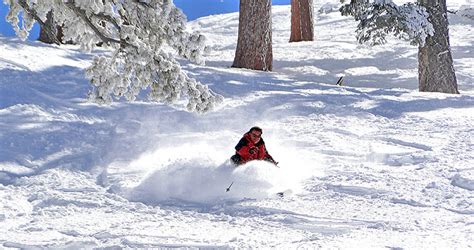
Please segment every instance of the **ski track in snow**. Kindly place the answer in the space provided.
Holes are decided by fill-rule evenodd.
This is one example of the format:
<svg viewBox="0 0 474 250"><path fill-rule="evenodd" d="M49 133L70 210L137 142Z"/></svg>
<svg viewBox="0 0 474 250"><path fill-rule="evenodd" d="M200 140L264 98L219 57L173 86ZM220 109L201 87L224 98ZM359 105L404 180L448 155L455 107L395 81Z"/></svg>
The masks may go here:
<svg viewBox="0 0 474 250"><path fill-rule="evenodd" d="M237 13L204 17L190 23L190 29L199 30L206 35L213 50L207 57L206 67L181 62L188 73L225 97L224 104L215 111L204 115L189 114L179 104L174 107L141 102L117 103L103 108L84 101L89 86L83 70L94 55L79 52L75 46L52 46L0 37L0 246L6 248L88 248L101 247L158 248L341 248L365 247L402 249L439 248L473 248L474 180L473 130L474 118L473 66L474 62L472 23L450 15L451 44L461 95L417 92L417 49L392 39L388 45L371 48L356 44L353 32L356 23L336 13L316 14L315 42L289 43L289 6L273 6L274 72L262 72L230 68L234 55L238 21ZM267 163L254 162L234 170L227 161L235 145L247 129L255 125L263 127L265 141L270 152L280 163L278 169ZM275 193L291 188L292 194L279 198ZM345 86L337 87L334 82L343 74ZM451 8L459 7L462 1L451 3ZM231 192L224 191L232 182ZM316 3L316 10L324 3Z"/></svg>

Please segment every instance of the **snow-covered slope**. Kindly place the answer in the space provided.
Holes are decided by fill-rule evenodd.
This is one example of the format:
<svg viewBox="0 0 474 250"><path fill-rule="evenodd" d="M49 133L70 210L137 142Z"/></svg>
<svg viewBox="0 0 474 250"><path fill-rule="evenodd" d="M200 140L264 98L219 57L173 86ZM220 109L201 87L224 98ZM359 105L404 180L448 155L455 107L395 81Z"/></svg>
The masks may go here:
<svg viewBox="0 0 474 250"><path fill-rule="evenodd" d="M353 35L356 23L336 13L316 14L315 42L289 43L289 6L274 6L273 11L274 72L261 72L230 68L237 39L238 13L205 17L190 23L190 28L205 33L213 50L207 57L206 67L183 62L186 71L225 97L224 104L213 112L203 115L189 114L179 104L175 107L140 102L115 104L103 107L84 102L89 87L83 72L94 55L81 53L75 46L52 46L0 37L0 246L4 248L62 247L79 248L108 247L134 247L310 248L473 248L474 180L473 130L474 118L474 30L472 21L450 14L450 33L456 73L461 94L418 93L417 88L417 49L395 39L383 46L367 47L356 43ZM253 162L235 169L227 161L243 133L254 125L262 126L267 147L281 168L262 162ZM449 1L451 10L466 5L468 1ZM276 197L275 192L292 190L283 198ZM344 76L344 87L334 85L340 76ZM224 192L231 183L231 191Z"/></svg>

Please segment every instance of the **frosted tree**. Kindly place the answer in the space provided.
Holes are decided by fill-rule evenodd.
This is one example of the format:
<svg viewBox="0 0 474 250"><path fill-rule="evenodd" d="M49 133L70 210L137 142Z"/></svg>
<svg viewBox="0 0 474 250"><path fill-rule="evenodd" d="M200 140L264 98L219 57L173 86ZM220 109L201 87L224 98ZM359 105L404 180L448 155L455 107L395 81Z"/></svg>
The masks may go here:
<svg viewBox="0 0 474 250"><path fill-rule="evenodd" d="M291 29L290 42L309 41L314 41L314 32L313 9L313 0L291 0Z"/></svg>
<svg viewBox="0 0 474 250"><path fill-rule="evenodd" d="M54 16L54 23L63 28L63 39L80 45L83 50L90 51L100 44L106 48L110 49L110 53L95 58L91 66L85 71L93 86L88 97L97 103L107 103L124 98L129 101L135 100L142 91L147 92L148 100L171 104L183 98L187 99L187 107L188 111L203 112L212 109L215 104L221 101L222 97L214 93L206 86L187 76L175 58L176 54L170 53L171 49L181 56L195 63L205 63L202 56L205 49L205 38L197 33L189 34L186 30L186 20L184 14L174 6L171 0L58 0L4 0L10 7L7 19L13 26L18 36L25 40L35 21L44 24L50 11ZM21 26L19 19L22 14Z"/></svg>
<svg viewBox="0 0 474 250"><path fill-rule="evenodd" d="M407 40L414 45L418 45L419 49L418 55L419 65L419 90L430 92L458 93L456 79L453 66L453 62L449 43L448 24L445 0L419 0L418 4L414 3L408 3L399 6L388 0L353 0L348 4L342 6L340 10L343 15L351 15L359 22L356 33L357 40L362 43L366 42L373 45L386 43L386 34L392 34L401 39Z"/></svg>
<svg viewBox="0 0 474 250"><path fill-rule="evenodd" d="M272 51L272 41L271 0L240 0L239 21L238 40L234 60L232 67L253 69L258 70L271 71L273 58Z"/></svg>

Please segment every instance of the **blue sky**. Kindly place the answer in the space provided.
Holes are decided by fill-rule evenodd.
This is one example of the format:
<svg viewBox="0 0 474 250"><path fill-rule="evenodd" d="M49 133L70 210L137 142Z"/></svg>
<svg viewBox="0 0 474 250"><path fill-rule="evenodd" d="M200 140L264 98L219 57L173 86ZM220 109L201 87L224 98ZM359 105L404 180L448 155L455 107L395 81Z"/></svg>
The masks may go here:
<svg viewBox="0 0 474 250"><path fill-rule="evenodd" d="M239 9L239 0L174 0L175 5L182 9L187 16L189 20L193 20L203 16L207 16L212 14L216 14L233 12L237 12ZM5 21L5 17L8 11L8 7L0 0L0 34L4 36L16 36L10 24ZM39 31L38 25L36 24L31 33L29 39L34 40L38 37ZM273 0L273 5L290 4L290 0Z"/></svg>

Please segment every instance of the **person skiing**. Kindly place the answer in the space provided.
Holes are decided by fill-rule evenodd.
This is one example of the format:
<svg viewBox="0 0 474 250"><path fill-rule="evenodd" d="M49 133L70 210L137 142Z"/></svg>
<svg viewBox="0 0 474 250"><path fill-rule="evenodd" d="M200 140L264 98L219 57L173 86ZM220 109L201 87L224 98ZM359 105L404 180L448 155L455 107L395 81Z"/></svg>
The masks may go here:
<svg viewBox="0 0 474 250"><path fill-rule="evenodd" d="M253 160L264 160L272 163L276 165L278 164L268 152L265 147L265 143L261 137L262 133L262 129L259 127L253 127L246 133L245 133L241 139L235 147L236 151L235 155L231 156L231 162L238 166L246 163Z"/></svg>

